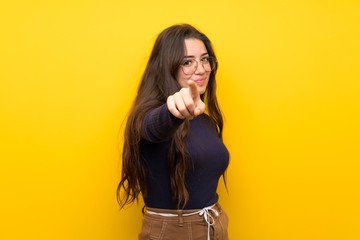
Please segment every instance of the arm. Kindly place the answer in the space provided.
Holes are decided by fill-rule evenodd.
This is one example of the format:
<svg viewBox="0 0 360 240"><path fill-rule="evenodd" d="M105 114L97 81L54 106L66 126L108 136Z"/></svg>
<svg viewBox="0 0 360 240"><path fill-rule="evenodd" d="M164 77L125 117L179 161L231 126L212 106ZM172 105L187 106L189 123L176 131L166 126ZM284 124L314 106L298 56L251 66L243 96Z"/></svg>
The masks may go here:
<svg viewBox="0 0 360 240"><path fill-rule="evenodd" d="M191 119L203 113L205 109L205 105L202 101L200 97L196 83L190 80L189 79L187 88L183 88L178 92L168 97L167 103L157 108L151 110L146 114L142 123L142 130L141 128L142 137L147 140L153 142L160 142L165 141L170 139L177 129L185 119Z"/></svg>
<svg viewBox="0 0 360 240"><path fill-rule="evenodd" d="M163 105L157 108L151 110L147 112L142 123L142 127L141 132L143 138L151 142L160 142L165 141L170 139L181 124L184 120L176 117L170 113L168 109L167 104L163 104Z"/></svg>

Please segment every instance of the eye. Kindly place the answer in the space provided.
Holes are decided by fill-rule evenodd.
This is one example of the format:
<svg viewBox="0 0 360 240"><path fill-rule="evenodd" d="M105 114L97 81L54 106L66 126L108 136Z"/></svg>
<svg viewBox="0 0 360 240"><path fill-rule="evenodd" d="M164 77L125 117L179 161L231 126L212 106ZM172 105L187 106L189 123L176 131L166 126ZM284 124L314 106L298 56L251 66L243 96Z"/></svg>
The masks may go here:
<svg viewBox="0 0 360 240"><path fill-rule="evenodd" d="M204 63L207 63L211 61L210 57L205 57L200 60Z"/></svg>
<svg viewBox="0 0 360 240"><path fill-rule="evenodd" d="M193 65L194 60L188 59L190 60L186 60L181 64L184 66L189 66Z"/></svg>

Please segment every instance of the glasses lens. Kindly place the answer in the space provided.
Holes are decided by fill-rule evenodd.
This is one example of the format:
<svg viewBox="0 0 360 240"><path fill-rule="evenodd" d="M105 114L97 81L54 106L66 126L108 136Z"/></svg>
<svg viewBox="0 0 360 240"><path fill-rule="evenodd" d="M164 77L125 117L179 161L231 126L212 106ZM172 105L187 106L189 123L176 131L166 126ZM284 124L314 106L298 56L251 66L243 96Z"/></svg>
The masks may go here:
<svg viewBox="0 0 360 240"><path fill-rule="evenodd" d="M210 56L211 57L207 57L208 61L207 59L207 62L204 62L204 67L206 70L207 71L211 71L215 69L216 67L216 62L215 58Z"/></svg>
<svg viewBox="0 0 360 240"><path fill-rule="evenodd" d="M181 67L182 67L183 72L187 75L192 75L196 70L197 66L197 62L194 60L188 59L190 60L187 60L183 63Z"/></svg>

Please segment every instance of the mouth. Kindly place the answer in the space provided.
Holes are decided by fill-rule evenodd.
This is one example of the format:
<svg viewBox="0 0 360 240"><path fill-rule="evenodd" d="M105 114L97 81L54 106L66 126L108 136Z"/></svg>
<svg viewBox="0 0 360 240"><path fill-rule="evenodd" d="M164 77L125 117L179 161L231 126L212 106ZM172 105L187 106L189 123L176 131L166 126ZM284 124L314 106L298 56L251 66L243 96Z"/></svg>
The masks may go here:
<svg viewBox="0 0 360 240"><path fill-rule="evenodd" d="M194 82L198 85L203 85L205 81L205 79L197 79L199 80L194 80Z"/></svg>

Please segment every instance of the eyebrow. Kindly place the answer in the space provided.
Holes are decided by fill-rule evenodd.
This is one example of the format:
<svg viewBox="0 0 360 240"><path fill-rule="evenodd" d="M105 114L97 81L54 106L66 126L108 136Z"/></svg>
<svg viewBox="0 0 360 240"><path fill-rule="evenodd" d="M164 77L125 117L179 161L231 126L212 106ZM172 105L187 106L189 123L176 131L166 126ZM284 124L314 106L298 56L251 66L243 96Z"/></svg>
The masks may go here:
<svg viewBox="0 0 360 240"><path fill-rule="evenodd" d="M191 55L189 56L184 56L184 58L195 58L195 56ZM204 53L199 56L209 55L209 53Z"/></svg>

